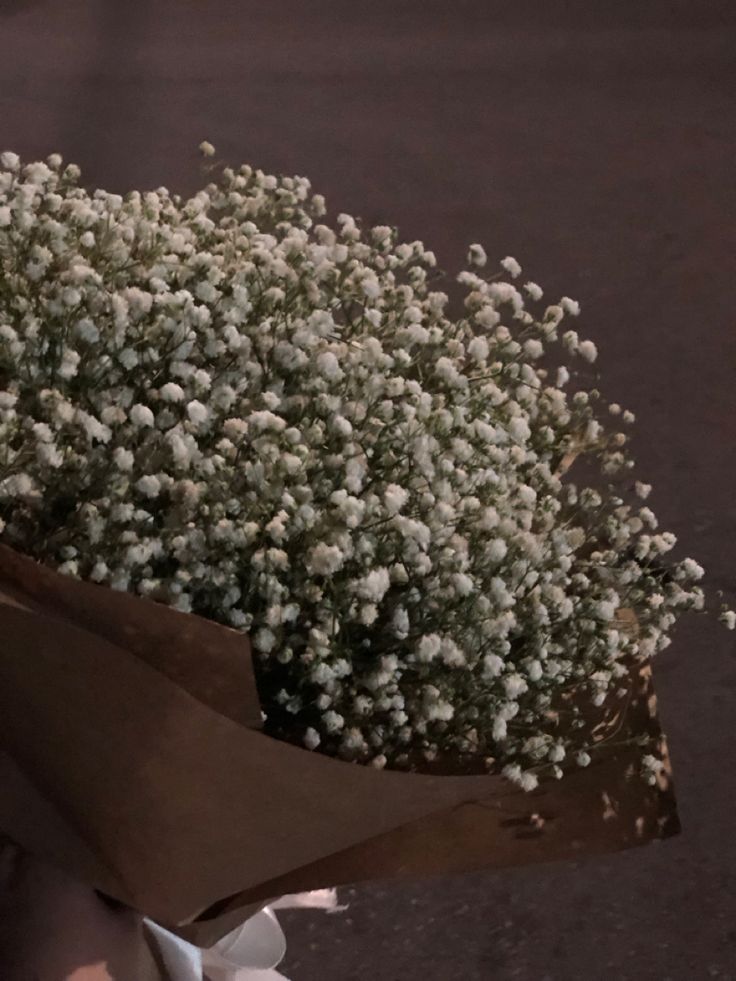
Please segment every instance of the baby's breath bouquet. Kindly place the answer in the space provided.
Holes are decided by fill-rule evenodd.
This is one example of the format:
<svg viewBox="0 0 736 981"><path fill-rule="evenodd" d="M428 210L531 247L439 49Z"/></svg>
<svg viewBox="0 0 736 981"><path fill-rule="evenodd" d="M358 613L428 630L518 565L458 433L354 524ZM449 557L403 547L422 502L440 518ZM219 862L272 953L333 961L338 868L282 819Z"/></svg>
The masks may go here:
<svg viewBox="0 0 736 981"><path fill-rule="evenodd" d="M0 174L0 524L2 542L66 574L159 601L249 634L267 732L318 751L379 767L418 767L443 758L479 760L530 790L542 776L589 764L592 751L583 705L603 707L627 698L630 664L664 649L679 613L705 607L698 563L664 559L676 542L641 501L651 488L634 480L626 430L634 415L602 400L590 374L597 348L572 328L580 309L569 297L550 304L510 256L490 275L483 247L472 245L458 281L464 292L462 315L451 315L433 253L387 226L364 229L346 213L326 224L324 201L304 178L275 178L252 168L209 164L210 184L186 201L165 189L120 195L80 187L80 171L57 156L25 165L7 151ZM574 689L579 695L560 725L559 696ZM643 752L642 774L652 781L662 761ZM723 608L721 618L732 628L736 616ZM588 477L575 481L572 460Z"/></svg>

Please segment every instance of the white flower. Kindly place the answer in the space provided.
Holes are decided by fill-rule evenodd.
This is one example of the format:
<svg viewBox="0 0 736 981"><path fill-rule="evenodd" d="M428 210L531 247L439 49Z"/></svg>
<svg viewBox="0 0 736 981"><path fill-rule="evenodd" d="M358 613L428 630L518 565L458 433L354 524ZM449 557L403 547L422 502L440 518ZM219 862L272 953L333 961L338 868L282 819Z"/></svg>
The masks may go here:
<svg viewBox="0 0 736 981"><path fill-rule="evenodd" d="M315 750L319 745L321 741L319 733L312 727L307 727L303 739L304 745L310 750Z"/></svg>
<svg viewBox="0 0 736 981"><path fill-rule="evenodd" d="M410 628L410 620L407 611L402 607L397 607L392 618L392 625L396 636L402 639L408 636Z"/></svg>
<svg viewBox="0 0 736 981"><path fill-rule="evenodd" d="M530 771L522 773L519 780L519 785L524 791L529 792L535 789L538 785L538 777Z"/></svg>
<svg viewBox="0 0 736 981"><path fill-rule="evenodd" d="M580 312L580 304L576 301L566 296L563 296L560 301L560 305L565 313L572 316L578 316Z"/></svg>
<svg viewBox="0 0 736 981"><path fill-rule="evenodd" d="M247 418L248 426L256 432L274 431L278 432L283 431L286 427L286 421L269 410L253 411ZM228 425L231 421L232 420L228 420Z"/></svg>
<svg viewBox="0 0 736 981"><path fill-rule="evenodd" d="M54 444L44 443L38 446L36 451L39 460L46 465L54 469L61 467L64 461L63 455Z"/></svg>
<svg viewBox="0 0 736 981"><path fill-rule="evenodd" d="M378 608L375 603L365 603L360 606L359 621L366 626L371 626L376 620L378 616Z"/></svg>
<svg viewBox="0 0 736 981"><path fill-rule="evenodd" d="M11 496L25 497L32 494L34 490L34 485L33 481L28 474L22 473L15 474L3 481L0 487L3 491Z"/></svg>
<svg viewBox="0 0 736 981"><path fill-rule="evenodd" d="M522 772L521 767L517 764L511 764L504 767L502 773L509 781L518 785L521 779Z"/></svg>
<svg viewBox="0 0 736 981"><path fill-rule="evenodd" d="M468 596L475 590L475 584L472 578L465 573L455 573L452 578L452 583L456 596Z"/></svg>
<svg viewBox="0 0 736 981"><path fill-rule="evenodd" d="M453 719L454 713L454 708L450 703L434 696L427 700L425 710L426 716L429 721L442 721L447 722Z"/></svg>
<svg viewBox="0 0 736 981"><path fill-rule="evenodd" d="M441 638L436 634L429 634L421 637L417 645L416 652L416 657L420 662L427 663L431 662L439 655L441 648Z"/></svg>
<svg viewBox="0 0 736 981"><path fill-rule="evenodd" d="M32 428L35 437L39 442L48 443L53 442L53 435L49 426L45 423L35 423Z"/></svg>
<svg viewBox="0 0 736 981"><path fill-rule="evenodd" d="M388 511L393 514L398 513L406 503L408 499L408 492L403 488L396 484L389 484L386 488L384 494L385 503Z"/></svg>
<svg viewBox="0 0 736 981"><path fill-rule="evenodd" d="M215 148L212 144L207 141L203 141L199 144L199 148L203 155L209 157L213 156L215 153Z"/></svg>
<svg viewBox="0 0 736 981"><path fill-rule="evenodd" d="M145 496L153 499L159 495L161 488L161 481L154 475L145 475L136 482L137 489Z"/></svg>
<svg viewBox="0 0 736 981"><path fill-rule="evenodd" d="M331 734L338 732L344 727L345 721L344 717L332 710L327 710L322 716L322 721L327 732Z"/></svg>
<svg viewBox="0 0 736 981"><path fill-rule="evenodd" d="M611 602L601 601L596 605L596 613L599 618L603 620L610 620L614 619L616 612L616 604Z"/></svg>
<svg viewBox="0 0 736 981"><path fill-rule="evenodd" d="M183 400L185 396L184 391L180 385L172 382L168 382L162 386L160 393L163 400L169 402L179 402Z"/></svg>
<svg viewBox="0 0 736 981"><path fill-rule="evenodd" d="M77 352L67 348L63 353L61 363L58 372L61 377L65 379L69 379L73 377L77 374L80 361L80 356Z"/></svg>
<svg viewBox="0 0 736 981"><path fill-rule="evenodd" d="M129 414L130 419L134 426L141 428L146 427L152 427L154 424L154 417L152 411L145 405L138 403L131 407Z"/></svg>
<svg viewBox="0 0 736 981"><path fill-rule="evenodd" d="M435 370L438 376L448 382L452 383L456 383L461 376L457 368L450 358L446 357L440 357L435 364Z"/></svg>
<svg viewBox="0 0 736 981"><path fill-rule="evenodd" d="M726 610L720 614L719 619L729 630L734 630L736 627L736 612L730 610Z"/></svg>
<svg viewBox="0 0 736 981"><path fill-rule="evenodd" d="M485 266L487 261L487 256L485 251L481 245L477 244L472 244L469 248L467 259L469 264L479 267Z"/></svg>
<svg viewBox="0 0 736 981"><path fill-rule="evenodd" d="M526 420L519 416L517 416L510 421L508 428L511 435L517 442L522 443L527 442L531 436L531 430Z"/></svg>
<svg viewBox="0 0 736 981"><path fill-rule="evenodd" d="M515 673L504 678L504 685L507 697L514 699L528 690L528 685L524 678Z"/></svg>
<svg viewBox="0 0 736 981"><path fill-rule="evenodd" d="M265 653L270 653L274 648L276 640L275 634L269 628L263 628L255 633L253 640L254 646L258 651Z"/></svg>
<svg viewBox="0 0 736 981"><path fill-rule="evenodd" d="M85 317L80 319L75 326L75 330L78 336L83 340L89 343L97 343L100 338L100 334L99 330L90 318Z"/></svg>
<svg viewBox="0 0 736 981"><path fill-rule="evenodd" d="M475 321L481 326L490 330L500 322L501 317L497 310L492 305L486 305L475 314Z"/></svg>
<svg viewBox="0 0 736 981"><path fill-rule="evenodd" d="M588 339L584 341L580 342L577 349L579 354L586 360L593 363L597 358L597 349L594 343Z"/></svg>
<svg viewBox="0 0 736 981"><path fill-rule="evenodd" d="M501 261L501 265L504 269L512 278L516 278L521 274L522 270L518 262L512 256L508 256Z"/></svg>
<svg viewBox="0 0 736 981"><path fill-rule="evenodd" d="M556 743L549 749L548 756L549 760L554 763L558 763L565 759L566 753L564 746L560 743Z"/></svg>
<svg viewBox="0 0 736 981"><path fill-rule="evenodd" d="M492 679L497 677L502 673L504 666L504 662L502 658L496 654L484 654L483 661L483 673L484 677Z"/></svg>
<svg viewBox="0 0 736 981"><path fill-rule="evenodd" d="M197 400L192 400L187 405L186 410L190 420L196 424L201 424L208 420L209 414L207 407Z"/></svg>
<svg viewBox="0 0 736 981"><path fill-rule="evenodd" d="M77 410L75 414L76 419L83 427L90 441L94 441L106 443L111 439L112 433L109 427L103 424L95 417L81 411Z"/></svg>
<svg viewBox="0 0 736 981"><path fill-rule="evenodd" d="M703 578L705 572L702 566L701 566L691 558L686 558L681 564L681 569L686 578L697 581Z"/></svg>
<svg viewBox="0 0 736 981"><path fill-rule="evenodd" d="M321 543L313 547L308 553L306 561L308 570L313 574L329 576L336 572L343 564L345 560L344 554L338 546Z"/></svg>
<svg viewBox="0 0 736 981"><path fill-rule="evenodd" d="M356 583L355 591L358 596L375 603L380 603L390 586L390 575L388 569L384 568L378 568L372 570L364 577Z"/></svg>
<svg viewBox="0 0 736 981"><path fill-rule="evenodd" d="M467 350L470 357L479 362L483 362L489 357L489 345L487 339L481 336L476 336L469 342Z"/></svg>
<svg viewBox="0 0 736 981"><path fill-rule="evenodd" d="M331 381L338 381L343 378L344 374L334 353L327 351L319 355L317 359L317 363L319 370L324 377Z"/></svg>
<svg viewBox="0 0 736 981"><path fill-rule="evenodd" d="M362 521L364 516L366 507L365 502L347 493L346 489L343 488L333 493L330 498L331 503L335 504L339 512L343 517L348 528L357 528Z"/></svg>

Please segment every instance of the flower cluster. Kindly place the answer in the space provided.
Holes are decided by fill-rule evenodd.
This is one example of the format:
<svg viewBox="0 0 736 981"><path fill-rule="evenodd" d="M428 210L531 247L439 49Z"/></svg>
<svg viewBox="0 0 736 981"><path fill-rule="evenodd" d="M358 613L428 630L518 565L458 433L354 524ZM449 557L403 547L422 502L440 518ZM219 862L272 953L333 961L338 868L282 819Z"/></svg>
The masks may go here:
<svg viewBox="0 0 736 981"><path fill-rule="evenodd" d="M595 345L564 325L580 311L569 297L548 305L511 256L490 276L484 249L475 244L458 279L465 291L462 316L450 316L433 254L420 242L401 242L391 226L365 229L348 214L324 224L325 204L305 180L210 164L212 182L186 201L161 188L122 196L79 186L80 171L57 156L23 166L15 154L4 153L0 173L0 527L4 541L67 574L140 594L248 632L270 731L350 760L399 766L449 753L483 758L529 790L543 771L562 776L562 762L584 765L591 760L576 721L561 730L552 720L556 696L577 687L598 707L626 693L629 659L663 650L679 612L704 607L696 562L664 563L675 542L644 504L647 485L616 489L615 479L631 480L624 427L634 416L602 401L571 366L596 360ZM603 483L580 486L562 473L573 456L589 459ZM633 609L639 629L625 630L621 609Z"/></svg>

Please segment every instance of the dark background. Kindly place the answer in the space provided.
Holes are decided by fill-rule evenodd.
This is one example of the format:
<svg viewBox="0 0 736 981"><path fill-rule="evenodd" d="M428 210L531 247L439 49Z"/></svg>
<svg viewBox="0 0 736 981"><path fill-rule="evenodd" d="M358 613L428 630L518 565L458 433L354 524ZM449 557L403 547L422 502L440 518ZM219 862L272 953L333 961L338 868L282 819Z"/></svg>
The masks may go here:
<svg viewBox="0 0 736 981"><path fill-rule="evenodd" d="M206 137L233 165L247 161L269 172L307 174L332 209L399 226L407 240L424 239L446 270L457 272L470 242L481 241L494 261L511 253L552 300L565 293L582 302L581 333L598 342L605 394L638 414L636 446L642 478L656 485L650 503L683 548L706 566L713 588L733 588L736 531L734 259L736 255L736 2L616 0L281 0L106 0L0 3L0 149L13 149L27 161L58 151L81 166L85 182L119 192L163 185L182 194L200 184L198 143ZM734 736L736 673L734 634L691 616L654 667L662 719L669 736L684 832L677 840L597 860L341 891L347 913L281 913L290 945L284 970L296 981L506 981L736 978L736 870Z"/></svg>

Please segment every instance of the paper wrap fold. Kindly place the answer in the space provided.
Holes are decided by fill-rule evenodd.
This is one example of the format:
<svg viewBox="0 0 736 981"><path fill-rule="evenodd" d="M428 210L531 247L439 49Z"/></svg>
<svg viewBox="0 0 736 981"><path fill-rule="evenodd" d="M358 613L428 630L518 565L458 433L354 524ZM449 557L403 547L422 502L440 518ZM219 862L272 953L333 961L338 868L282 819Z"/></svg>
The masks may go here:
<svg viewBox="0 0 736 981"><path fill-rule="evenodd" d="M200 946L210 946L276 896L369 879L414 876L536 863L622 849L674 834L680 829L668 765L652 788L637 775L641 749L620 743L633 734L645 734L667 754L658 724L648 665L632 665L632 689L616 741L594 753L594 762L559 781L544 781L532 795L521 792L497 775L443 776L386 771L346 763L275 740L259 731L261 716L247 636L141 598L64 577L0 545L0 829L25 848Z"/></svg>

